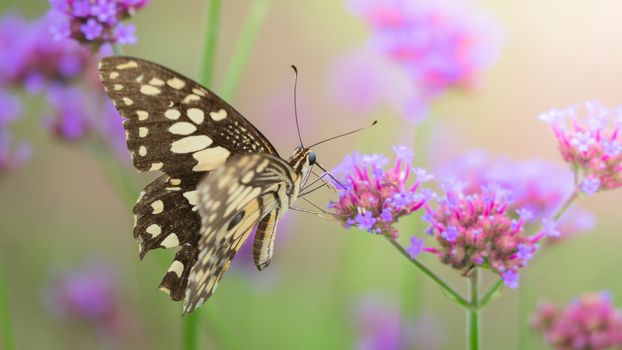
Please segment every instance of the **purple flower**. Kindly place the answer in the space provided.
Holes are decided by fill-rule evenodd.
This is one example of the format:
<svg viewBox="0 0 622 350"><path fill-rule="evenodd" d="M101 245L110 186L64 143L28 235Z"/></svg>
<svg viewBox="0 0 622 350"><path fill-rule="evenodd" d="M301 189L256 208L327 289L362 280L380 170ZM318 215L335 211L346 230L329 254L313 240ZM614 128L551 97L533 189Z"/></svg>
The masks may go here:
<svg viewBox="0 0 622 350"><path fill-rule="evenodd" d="M547 303L539 305L532 319L532 326L544 335L547 343L552 347L559 349L587 349L600 350L616 348L622 345L622 312L613 305L612 299L609 293L587 293L563 308Z"/></svg>
<svg viewBox="0 0 622 350"><path fill-rule="evenodd" d="M147 0L98 0L94 1L82 0L68 0L62 1L54 0L48 15L56 19L50 27L54 37L58 39L62 39L70 37L79 41L101 45L107 43L114 43L122 45L136 43L135 27L119 23L126 19L140 9L148 4Z"/></svg>
<svg viewBox="0 0 622 350"><path fill-rule="evenodd" d="M80 28L84 36L87 40L92 41L99 37L102 33L103 29L103 26L96 20L92 18L89 18L86 23L80 26Z"/></svg>
<svg viewBox="0 0 622 350"><path fill-rule="evenodd" d="M109 331L117 326L119 313L118 298L118 293L115 287L117 283L115 275L109 264L92 261L69 270L56 273L50 282L45 288L44 301L48 309L52 315L63 320L79 322L86 322L98 329Z"/></svg>
<svg viewBox="0 0 622 350"><path fill-rule="evenodd" d="M563 110L555 109L541 115L540 119L550 124L552 130L557 140L562 158L574 168L578 170L578 182L582 191L588 194L593 194L599 191L609 190L622 186L622 153L620 144L621 140L619 130L622 123L622 108L610 109L596 102L587 102L585 106L583 116L579 118L579 108L568 108Z"/></svg>
<svg viewBox="0 0 622 350"><path fill-rule="evenodd" d="M115 33L117 43L121 45L132 45L137 43L137 38L135 34L137 28L132 24L127 24L119 23L115 26L114 35Z"/></svg>
<svg viewBox="0 0 622 350"><path fill-rule="evenodd" d="M543 235L536 235L528 236L523 234L524 224L523 220L516 221L511 218L509 211L510 204L508 191L498 186L484 186L478 191L467 195L463 191L461 186L454 186L450 183L445 185L445 195L436 199L438 205L434 207L429 202L425 205L427 213L426 220L430 225L429 229L435 237L441 247L425 250L437 255L442 263L447 264L458 270L466 271L478 266L490 269L501 276L507 284L511 286L515 283L513 273L518 278L517 270L525 266L537 249L537 243L542 239Z"/></svg>
<svg viewBox="0 0 622 350"><path fill-rule="evenodd" d="M597 178L586 178L581 182L580 187L583 192L589 195L594 194L600 190L601 186L600 180Z"/></svg>
<svg viewBox="0 0 622 350"><path fill-rule="evenodd" d="M519 281L519 275L516 271L512 270L507 270L501 274L501 277L505 284L509 287L513 289L518 288L519 284L518 279Z"/></svg>
<svg viewBox="0 0 622 350"><path fill-rule="evenodd" d="M542 222L543 231L547 237L557 238L561 235L558 229L558 224L554 220L548 219L543 219Z"/></svg>
<svg viewBox="0 0 622 350"><path fill-rule="evenodd" d="M388 159L380 155L363 155L356 153L347 157L333 172L346 187L336 184L339 194L339 201L330 203L329 207L335 209L336 214L348 229L354 221L359 228L373 233L384 234L397 237L397 230L393 226L400 218L417 210L424 204L425 198L417 192L421 182L418 178L412 185L407 185L408 178L411 171L412 152L403 147L394 147L397 157L395 165L387 167Z"/></svg>
<svg viewBox="0 0 622 350"><path fill-rule="evenodd" d="M403 108L415 120L427 110L426 106L431 99L454 87L470 88L475 85L480 73L495 60L499 47L499 24L489 15L482 15L465 1L408 1L352 0L348 2L353 13L361 17L366 21L372 32L369 45L388 60L401 68L419 92L403 102Z"/></svg>
<svg viewBox="0 0 622 350"><path fill-rule="evenodd" d="M412 259L415 259L421 252L423 248L424 240L419 238L415 236L412 236L410 240L410 244L406 249L407 252Z"/></svg>
<svg viewBox="0 0 622 350"><path fill-rule="evenodd" d="M88 106L89 96L84 94L79 88L65 88L55 87L48 92L48 100L53 111L52 116L48 118L47 123L48 127L53 131L56 136L63 140L74 141L83 138L87 133L90 128L91 123L88 119L88 114L92 113L92 107Z"/></svg>

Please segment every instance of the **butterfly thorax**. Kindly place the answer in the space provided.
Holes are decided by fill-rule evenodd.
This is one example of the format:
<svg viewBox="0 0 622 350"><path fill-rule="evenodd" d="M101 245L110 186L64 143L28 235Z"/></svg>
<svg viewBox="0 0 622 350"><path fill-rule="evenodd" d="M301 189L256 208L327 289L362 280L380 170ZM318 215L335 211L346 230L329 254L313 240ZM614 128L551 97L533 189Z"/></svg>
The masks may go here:
<svg viewBox="0 0 622 350"><path fill-rule="evenodd" d="M315 162L315 154L308 148L298 147L288 160L289 164L293 170L294 174L294 180L292 189L288 194L290 198L290 203L293 203L298 197L301 187L307 180L309 176L311 168Z"/></svg>

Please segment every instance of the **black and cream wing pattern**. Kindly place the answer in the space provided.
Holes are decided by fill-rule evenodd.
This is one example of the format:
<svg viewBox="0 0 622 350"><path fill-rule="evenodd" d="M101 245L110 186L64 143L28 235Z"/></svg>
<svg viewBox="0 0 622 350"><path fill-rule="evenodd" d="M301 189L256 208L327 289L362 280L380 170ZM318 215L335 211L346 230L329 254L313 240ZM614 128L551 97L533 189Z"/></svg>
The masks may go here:
<svg viewBox="0 0 622 350"><path fill-rule="evenodd" d="M131 57L114 56L103 59L99 67L101 80L106 92L123 118L127 141L133 164L140 171L159 171L164 173L144 188L134 208L134 236L138 242L141 259L151 249L180 247L160 286L174 300L184 300L184 312L190 312L200 305L213 291L233 257L254 227L258 225L258 235L255 244L255 261L261 269L268 263L272 250L273 233L284 193L283 177L287 174L287 162L283 161L268 140L238 112L215 94L187 77L154 63ZM273 173L264 172L271 167L275 169Z"/></svg>

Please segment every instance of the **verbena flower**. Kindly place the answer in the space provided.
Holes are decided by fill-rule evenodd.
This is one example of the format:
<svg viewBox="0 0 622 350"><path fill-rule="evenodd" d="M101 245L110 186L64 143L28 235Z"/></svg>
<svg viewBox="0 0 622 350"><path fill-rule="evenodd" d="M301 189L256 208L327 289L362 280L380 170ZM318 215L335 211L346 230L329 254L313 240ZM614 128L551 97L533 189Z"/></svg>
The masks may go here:
<svg viewBox="0 0 622 350"><path fill-rule="evenodd" d="M341 183L335 185L339 193L339 201L330 203L329 207L334 209L336 215L347 228L354 227L376 234L384 234L394 237L398 237L398 232L394 225L400 218L421 208L425 202L426 198L419 190L420 185L433 177L421 169L415 169L411 167L413 156L412 152L404 146L395 146L394 150L396 154L395 164L387 167L390 160L379 154L365 155L355 153L345 158L341 165L332 171L338 178L342 179ZM415 174L416 178L412 185L408 183L411 172Z"/></svg>
<svg viewBox="0 0 622 350"><path fill-rule="evenodd" d="M574 189L574 182L572 174L565 168L540 159L514 160L504 157L494 157L484 150L472 150L459 157L448 165L435 171L439 176L447 180L459 181L463 184L462 192L466 194L477 193L482 187L492 183L497 184L511 191L512 195L512 201L509 208L509 215L517 219L523 211L526 231L546 230L554 225L557 229L557 235L552 232L546 237L546 244L559 242L564 238L590 230L594 225L594 215L582 209L570 209L575 214L567 213L562 216L558 222L552 222L552 218L560 208L563 202L570 196Z"/></svg>
<svg viewBox="0 0 622 350"><path fill-rule="evenodd" d="M28 92L39 93L52 84L65 83L75 80L85 74L89 67L94 71L95 61L88 49L81 47L76 43L68 41L58 42L50 40L49 29L50 21L47 17L28 22L18 15L10 14L0 18L0 52L4 53L0 57L0 85L7 87L16 87L25 88Z"/></svg>
<svg viewBox="0 0 622 350"><path fill-rule="evenodd" d="M597 293L585 294L565 307L561 308L548 303L540 305L532 318L532 326L538 331L542 333L549 344L557 349L582 349L591 350L608 349L622 345L622 313L614 307L610 294L601 292Z"/></svg>
<svg viewBox="0 0 622 350"><path fill-rule="evenodd" d="M81 42L91 43L98 45L108 43L124 45L136 43L135 26L131 24L124 24L123 21L148 4L149 0L50 0L51 8L48 13L53 23L49 28L56 40L71 38Z"/></svg>
<svg viewBox="0 0 622 350"><path fill-rule="evenodd" d="M118 292L115 287L117 283L114 271L111 266L105 263L93 261L89 261L79 267L57 272L46 287L43 296L45 305L52 315L62 320L76 322L84 322L102 331L112 331L118 326L119 316Z"/></svg>
<svg viewBox="0 0 622 350"><path fill-rule="evenodd" d="M444 339L440 325L435 318L428 315L424 315L415 320L410 320L401 313L395 304L388 300L375 296L369 296L360 300L357 304L355 325L357 334L356 349L361 350L388 350L421 349L431 350L443 348Z"/></svg>
<svg viewBox="0 0 622 350"><path fill-rule="evenodd" d="M613 189L622 186L622 145L619 130L622 123L622 106L615 109L607 108L597 102L587 102L585 106L585 110L580 117L578 108L571 107L564 109L555 109L540 115L540 119L549 123L557 139L562 157L568 163L577 171L579 186L584 193L591 194L601 191Z"/></svg>
<svg viewBox="0 0 622 350"><path fill-rule="evenodd" d="M431 224L427 232L433 235L439 244L440 248L424 248L425 251L436 254L442 262L465 272L474 267L488 268L499 275L509 287L516 288L518 284L518 270L526 265L538 248L537 244L548 232L542 231L530 237L524 234L525 219L530 215L527 211L520 211L521 215L515 216L510 209L512 205L511 192L499 186L489 185L467 194L460 185L455 183L445 185L444 195L437 198L437 204L434 208L426 202L426 214L423 219Z"/></svg>
<svg viewBox="0 0 622 350"><path fill-rule="evenodd" d="M78 88L74 87L67 88L63 87L54 87L48 91L48 100L53 113L47 119L47 125L56 136L61 140L74 141L78 140L86 136L88 132L92 127L91 115L94 113L93 108L92 98Z"/></svg>
<svg viewBox="0 0 622 350"><path fill-rule="evenodd" d="M349 0L349 6L352 11L366 21L372 32L369 44L390 60L402 67L420 91L419 95L406 102L404 107L406 111L424 111L420 105L450 88L458 87L469 88L475 85L481 72L495 61L499 50L500 26L491 16L475 8L466 1L440 1L436 0L422 1L395 0L391 1L367 0ZM414 119L419 115L409 115Z"/></svg>

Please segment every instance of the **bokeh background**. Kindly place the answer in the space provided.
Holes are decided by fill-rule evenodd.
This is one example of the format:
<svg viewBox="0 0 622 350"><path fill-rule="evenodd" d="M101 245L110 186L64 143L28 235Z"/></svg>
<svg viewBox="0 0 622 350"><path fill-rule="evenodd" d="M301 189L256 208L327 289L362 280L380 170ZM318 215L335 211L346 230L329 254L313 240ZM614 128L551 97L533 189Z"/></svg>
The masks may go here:
<svg viewBox="0 0 622 350"><path fill-rule="evenodd" d="M323 164L333 167L354 150L390 154L392 144L403 143L415 148L417 165L433 170L468 150L478 148L519 160L538 157L563 165L549 127L537 119L538 113L595 99L611 106L619 105L622 73L621 2L613 0L527 1L480 1L474 6L495 16L500 28L498 57L483 71L476 87L468 90L452 90L433 101L424 121L414 125L388 104L366 110L351 108L334 97L335 61L364 45L371 33L365 23L348 11L343 1L272 1L234 98L230 102L272 141L282 154L288 154L297 144L293 115L291 63L300 68L298 105L303 136L309 143L377 120L381 123L370 130L318 147L317 154ZM58 142L40 125L47 104L33 98L25 116L11 129L33 145L34 156L22 167L0 177L0 256L6 277L17 344L20 349L52 349L85 348L97 342L104 348L172 349L180 347L182 335L180 306L155 289L165 269L158 261L172 252L155 251L140 262L132 235L132 213L114 189L96 157L79 145ZM354 349L361 336L361 305L377 304L399 313L418 339L416 349L458 349L463 347L465 314L381 238L300 213L290 212L281 224L275 256L269 269L261 273L242 261L228 273L217 291L200 311L202 344L211 348L293 349ZM617 304L622 304L622 282L615 270L620 263L619 190L581 197L578 204L596 214L596 227L539 255L525 271L521 280L534 300L546 299L561 303L588 291L610 290ZM198 72L206 7L204 0L154 1L130 20L138 27L139 44L126 47L127 54L147 58L196 78ZM46 295L52 292L55 275L93 263L109 267L123 326L116 339L103 341L86 323L59 321ZM515 349L521 321L533 308L519 312L518 291L507 289L484 311L482 336L485 349ZM218 92L251 1L239 1L223 3L213 91ZM30 19L43 15L49 6L46 1L2 0L0 12L15 11ZM420 258L451 283L465 292L466 280L431 255ZM405 239L423 228L416 215L400 223ZM126 170L137 184L146 185L153 176L136 173L128 166ZM323 206L333 194L320 190L312 199ZM528 348L546 348L539 336L533 336ZM494 281L487 273L485 281Z"/></svg>

